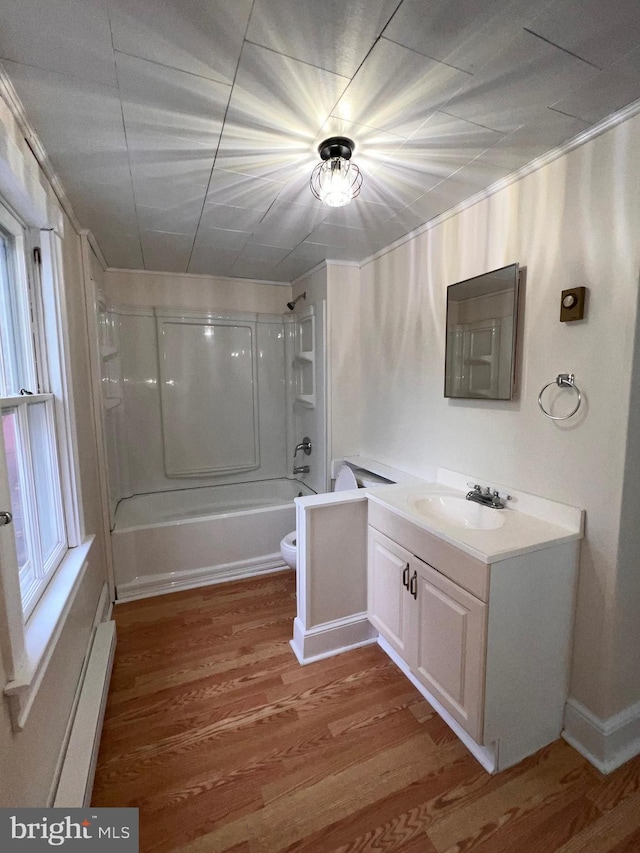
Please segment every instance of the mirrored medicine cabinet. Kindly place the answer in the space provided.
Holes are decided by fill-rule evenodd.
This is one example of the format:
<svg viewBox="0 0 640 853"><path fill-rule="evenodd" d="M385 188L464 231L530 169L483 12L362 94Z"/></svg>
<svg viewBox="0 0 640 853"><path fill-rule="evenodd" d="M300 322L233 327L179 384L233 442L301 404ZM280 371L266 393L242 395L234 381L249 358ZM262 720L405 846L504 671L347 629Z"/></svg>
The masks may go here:
<svg viewBox="0 0 640 853"><path fill-rule="evenodd" d="M517 317L519 293L520 267L515 263L451 285L447 289L445 380L444 396L450 398L494 400L510 400L514 396Z"/></svg>

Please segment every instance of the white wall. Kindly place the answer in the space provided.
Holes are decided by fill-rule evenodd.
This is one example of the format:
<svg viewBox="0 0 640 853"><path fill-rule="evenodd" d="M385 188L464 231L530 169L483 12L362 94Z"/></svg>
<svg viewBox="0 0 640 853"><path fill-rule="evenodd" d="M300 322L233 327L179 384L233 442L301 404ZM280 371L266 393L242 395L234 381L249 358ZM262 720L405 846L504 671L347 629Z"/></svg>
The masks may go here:
<svg viewBox="0 0 640 853"><path fill-rule="evenodd" d="M286 304L291 298L291 285L277 285L248 280L199 275L121 270L107 270L104 277L105 294L109 303L136 306L153 306L171 308L179 307L185 310L201 310L237 312L252 312L282 314L286 311Z"/></svg>
<svg viewBox="0 0 640 853"><path fill-rule="evenodd" d="M79 237L70 221L62 215L60 208L4 101L0 99L0 167L14 170L16 177L16 195L13 201L22 207L25 199L45 198L47 220L52 224L60 221L64 227L63 260L69 333L67 342L71 356L72 382L76 408L77 446L85 532L97 536L88 558L89 565L23 730L18 732L12 730L6 698L2 697L0 713L0 751L2 765L0 775L0 806L45 806L52 793L74 696L91 635L92 624L105 579L106 561L101 523L101 500L97 475L97 460L90 379L82 265ZM0 662L0 684L6 684L6 673Z"/></svg>
<svg viewBox="0 0 640 853"><path fill-rule="evenodd" d="M360 286L361 277L359 268L345 264L331 263L327 265L328 295L328 341L327 364L329 373L328 386L328 406L330 446L329 459L335 459L357 453L360 443L362 411L359 404L361 381L361 356L360 337L361 333Z"/></svg>
<svg viewBox="0 0 640 853"><path fill-rule="evenodd" d="M498 482L587 509L587 532L582 551L573 661L572 695L602 719L640 699L640 656L627 652L640 647L640 625L636 608L625 615L625 596L638 593L638 573L632 554L618 550L640 259L640 118L634 118L379 258L362 268L361 337L362 405L361 453L424 477L434 464L471 474L481 483ZM443 397L446 285L516 261L527 269L518 400L504 403L448 400ZM566 422L553 422L541 414L536 401L540 389L560 372L573 372L585 399L578 415ZM559 323L560 291L581 284L589 289L586 320L567 324ZM637 524L638 488L630 489L624 518ZM336 434L339 423L334 423L334 441L338 447L344 439ZM637 423L629 444L638 447ZM634 450L635 482L640 463Z"/></svg>

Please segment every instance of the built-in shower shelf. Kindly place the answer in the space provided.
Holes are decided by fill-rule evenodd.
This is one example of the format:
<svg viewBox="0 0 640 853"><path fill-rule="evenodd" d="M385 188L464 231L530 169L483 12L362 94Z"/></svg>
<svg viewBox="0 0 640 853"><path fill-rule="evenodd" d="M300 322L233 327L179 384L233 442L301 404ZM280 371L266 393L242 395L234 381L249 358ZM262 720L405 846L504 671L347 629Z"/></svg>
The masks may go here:
<svg viewBox="0 0 640 853"><path fill-rule="evenodd" d="M104 404L106 411L114 408L121 404L122 401L121 398L104 398Z"/></svg>
<svg viewBox="0 0 640 853"><path fill-rule="evenodd" d="M316 398L314 393L310 395L298 395L295 397L295 401L303 406L307 408L315 408L316 404Z"/></svg>
<svg viewBox="0 0 640 853"><path fill-rule="evenodd" d="M115 347L101 347L100 352L101 357L103 361L106 361L116 357L119 355L119 349Z"/></svg>
<svg viewBox="0 0 640 853"><path fill-rule="evenodd" d="M299 361L312 363L314 360L314 355L312 351L304 352L299 352L295 354L295 359Z"/></svg>

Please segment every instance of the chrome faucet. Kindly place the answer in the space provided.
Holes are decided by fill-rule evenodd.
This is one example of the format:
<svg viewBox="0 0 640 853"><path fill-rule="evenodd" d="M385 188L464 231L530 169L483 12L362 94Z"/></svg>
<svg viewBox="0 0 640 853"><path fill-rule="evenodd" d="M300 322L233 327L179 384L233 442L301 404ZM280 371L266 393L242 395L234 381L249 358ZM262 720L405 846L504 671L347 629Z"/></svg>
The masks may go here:
<svg viewBox="0 0 640 853"><path fill-rule="evenodd" d="M312 444L311 440L308 436L304 437L302 442L296 445L294 452L294 459L299 451L302 450L305 455L309 456L312 451Z"/></svg>
<svg viewBox="0 0 640 853"><path fill-rule="evenodd" d="M466 495L466 499L492 508L501 509L505 507L506 501L511 499L510 495L501 496L497 490L492 491L490 487L482 487L478 484L469 484L473 488Z"/></svg>
<svg viewBox="0 0 640 853"><path fill-rule="evenodd" d="M304 465L300 466L294 467L293 472L295 474L308 474L310 471L310 466L308 465Z"/></svg>

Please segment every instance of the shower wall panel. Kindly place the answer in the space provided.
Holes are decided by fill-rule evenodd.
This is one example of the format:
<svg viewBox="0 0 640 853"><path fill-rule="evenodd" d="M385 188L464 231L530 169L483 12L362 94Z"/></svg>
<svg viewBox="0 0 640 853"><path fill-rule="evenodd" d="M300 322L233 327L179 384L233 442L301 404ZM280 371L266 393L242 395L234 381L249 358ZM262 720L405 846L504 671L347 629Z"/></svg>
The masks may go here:
<svg viewBox="0 0 640 853"><path fill-rule="evenodd" d="M171 477L216 474L234 474L259 468L259 462L256 324L252 322L159 316L157 323L160 375L160 390L166 474Z"/></svg>
<svg viewBox="0 0 640 853"><path fill-rule="evenodd" d="M167 490L283 477L290 473L286 451L286 420L284 335L282 318L277 315L226 315L226 319L254 322L256 331L257 433L260 453L258 467L237 473L220 472L216 475L169 477L165 470L164 446L161 408L159 358L156 328L156 316L153 309L118 307L121 335L121 348L123 372L123 414L126 446L120 452L128 467L129 492L118 497ZM229 433L241 427L236 421L222 426Z"/></svg>

